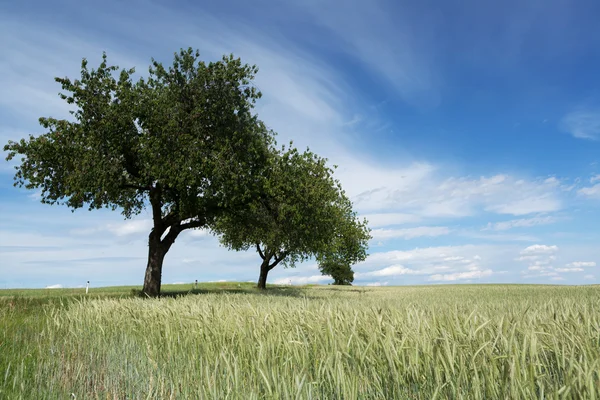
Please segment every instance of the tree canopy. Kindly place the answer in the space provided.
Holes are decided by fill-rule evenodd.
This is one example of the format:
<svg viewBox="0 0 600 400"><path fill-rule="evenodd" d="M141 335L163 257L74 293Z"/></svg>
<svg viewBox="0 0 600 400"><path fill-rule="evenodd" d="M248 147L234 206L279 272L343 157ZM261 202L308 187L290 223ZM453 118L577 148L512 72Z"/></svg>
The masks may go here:
<svg viewBox="0 0 600 400"><path fill-rule="evenodd" d="M265 289L268 273L280 263L287 267L294 267L297 263L313 257L331 260L343 260L346 265L354 260L362 259L366 253L366 240L361 240L369 234L365 223L357 223L352 212L351 204L342 189L340 184L333 176L333 170L327 166L326 160L307 150L301 153L290 145L288 149L284 148L272 150L266 171L265 186L261 194L251 201L250 206L220 218L215 225L215 231L219 234L222 243L235 250L247 250L254 247L262 259L258 287Z"/></svg>
<svg viewBox="0 0 600 400"><path fill-rule="evenodd" d="M258 68L245 64L231 55L209 64L199 60L200 53L191 49L176 52L172 65L167 68L153 59L146 78L134 79L135 70L109 65L105 53L98 68L89 70L87 59L82 59L80 79L56 78L64 92L59 96L74 108L71 119L40 118L40 125L48 131L40 136L7 142L8 161L19 155L23 157L16 168L15 185L41 189L41 202L51 204L63 204L75 210L87 205L90 210L103 208L120 209L127 219L147 208L152 210L153 227L149 235L149 251L143 292L153 297L160 293L163 258L179 234L185 229L209 227L217 218L231 210L241 209L259 194L263 187L264 169L271 156L269 151L273 135L251 110L262 94L251 84Z"/></svg>

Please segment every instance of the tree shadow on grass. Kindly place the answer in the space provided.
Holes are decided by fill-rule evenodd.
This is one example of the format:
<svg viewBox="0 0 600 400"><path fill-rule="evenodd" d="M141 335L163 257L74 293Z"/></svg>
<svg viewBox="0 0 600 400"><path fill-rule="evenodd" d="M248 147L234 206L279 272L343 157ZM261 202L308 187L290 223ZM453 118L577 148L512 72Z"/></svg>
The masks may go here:
<svg viewBox="0 0 600 400"><path fill-rule="evenodd" d="M219 294L247 294L267 296L288 297L294 297L301 298L306 297L306 292L299 288L275 286L269 287L265 290L259 290L254 287L249 287L234 288L230 287L226 288L204 288L185 290L180 290L176 291L170 290L162 290L160 296L162 298L175 298L192 295ZM132 290L133 295L141 297L145 297L141 291L142 290Z"/></svg>

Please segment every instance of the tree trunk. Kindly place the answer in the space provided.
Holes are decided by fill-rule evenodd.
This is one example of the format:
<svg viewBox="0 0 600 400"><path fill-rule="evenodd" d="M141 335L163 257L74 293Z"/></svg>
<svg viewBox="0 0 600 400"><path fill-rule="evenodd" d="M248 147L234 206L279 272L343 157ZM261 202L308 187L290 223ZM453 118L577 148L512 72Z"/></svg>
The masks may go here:
<svg viewBox="0 0 600 400"><path fill-rule="evenodd" d="M153 231L149 238L149 248L148 261L144 280L143 293L150 297L156 297L160 296L163 261L167 251L163 247L159 238Z"/></svg>
<svg viewBox="0 0 600 400"><path fill-rule="evenodd" d="M266 288L266 284L268 273L271 269L269 265L269 259L267 259L262 262L261 266L259 279L258 281L257 288L261 290L265 290Z"/></svg>

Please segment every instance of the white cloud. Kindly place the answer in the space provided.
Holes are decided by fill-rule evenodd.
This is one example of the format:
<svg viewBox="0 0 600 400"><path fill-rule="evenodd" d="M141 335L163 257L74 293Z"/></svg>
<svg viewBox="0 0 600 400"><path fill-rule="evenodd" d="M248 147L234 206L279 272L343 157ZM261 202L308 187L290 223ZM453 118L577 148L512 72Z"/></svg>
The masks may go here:
<svg viewBox="0 0 600 400"><path fill-rule="evenodd" d="M561 123L562 129L574 136L574 137L584 139L596 140L600 138L600 110L582 110L578 111L575 111L568 114L563 118Z"/></svg>
<svg viewBox="0 0 600 400"><path fill-rule="evenodd" d="M488 225L484 230L489 230L502 231L520 227L530 227L540 225L552 224L552 223L556 222L556 218L552 216L546 216L544 217L537 217L522 219L517 219L495 223L494 224L490 223Z"/></svg>
<svg viewBox="0 0 600 400"><path fill-rule="evenodd" d="M477 278L481 278L491 276L494 272L490 269L485 270L475 270L463 272L459 272L450 274L437 274L429 276L429 280L434 281L452 281L472 279Z"/></svg>
<svg viewBox="0 0 600 400"><path fill-rule="evenodd" d="M430 227L424 226L420 227L399 229L374 229L371 233L374 239L385 239L398 238L409 239L426 236L427 237L433 237L450 234L450 229L447 227Z"/></svg>
<svg viewBox="0 0 600 400"><path fill-rule="evenodd" d="M558 250L558 246L554 245L549 246L547 245L541 245L537 244L528 247L521 251L522 256L523 255L527 255L548 254L554 253Z"/></svg>
<svg viewBox="0 0 600 400"><path fill-rule="evenodd" d="M53 284L55 285L51 285L44 287L47 289L59 289L63 288L63 285L59 284Z"/></svg>
<svg viewBox="0 0 600 400"><path fill-rule="evenodd" d="M513 252L518 252L518 248L514 246L500 245L468 245L466 246L447 246L420 248L406 251L397 250L372 254L365 261L354 266L356 280L360 283L374 277L387 277L391 285L397 282L409 282L422 281L426 275L426 280L442 281L461 280L490 276L496 266L506 265L506 254Z"/></svg>
<svg viewBox="0 0 600 400"><path fill-rule="evenodd" d="M597 184L590 187L585 187L578 190L577 192L579 195L587 197L596 199L600 199L600 184Z"/></svg>
<svg viewBox="0 0 600 400"><path fill-rule="evenodd" d="M367 260L359 265L369 264L378 265L385 263L390 263L392 264L408 262L415 263L429 263L433 261L443 261L450 257L462 257L456 261L462 261L463 258L468 258L466 254L477 252L480 248L476 246L468 245L470 246L445 246L437 247L417 248L405 251L399 250L395 250L375 253L369 256Z"/></svg>
<svg viewBox="0 0 600 400"><path fill-rule="evenodd" d="M563 206L561 186L553 180L544 179L534 180L527 180L505 175L496 175L475 179L468 177L447 177L441 167L425 163L414 163L404 168L381 167L355 160L344 160L348 163L336 161L339 165L347 165L337 173L358 209L363 212L385 211L413 215L420 219L427 218L457 218L476 215L485 212L512 215L522 215L559 211Z"/></svg>
<svg viewBox="0 0 600 400"><path fill-rule="evenodd" d="M559 210L562 206L560 200L551 194L544 194L542 195L519 199L501 204L496 204L488 206L486 210L501 214L524 215L540 212L550 212Z"/></svg>
<svg viewBox="0 0 600 400"><path fill-rule="evenodd" d="M536 245L527 248L521 251L521 256L516 260L529 262L527 270L522 273L529 274L525 277L548 277L557 276L561 273L571 273L584 272L586 267L595 267L597 263L588 261L578 261L569 263L564 267L553 267L552 264L556 261L557 257L555 254L558 250L558 246ZM536 273L531 276L530 272Z"/></svg>
<svg viewBox="0 0 600 400"><path fill-rule="evenodd" d="M567 264L567 267L574 268L590 267L594 267L596 266L596 262L584 262L580 261L578 262L574 262Z"/></svg>
<svg viewBox="0 0 600 400"><path fill-rule="evenodd" d="M478 239L482 239L492 241L510 241L533 242L537 242L540 240L539 237L530 235L522 234L498 234L496 233L492 234L488 234L475 231L469 231L465 230L465 231L460 232L461 235L469 238Z"/></svg>
<svg viewBox="0 0 600 400"><path fill-rule="evenodd" d="M422 272L410 269L405 267L401 265L392 265L394 266L387 267L382 269L364 273L356 273L355 276L356 278L375 277L396 276L409 274L411 275L418 274L422 274Z"/></svg>
<svg viewBox="0 0 600 400"><path fill-rule="evenodd" d="M551 280L556 281L563 281L564 279L564 278L559 276L555 276L551 278Z"/></svg>
<svg viewBox="0 0 600 400"><path fill-rule="evenodd" d="M585 275L584 278L584 279L589 280L595 280L595 276L590 274L589 275Z"/></svg>
<svg viewBox="0 0 600 400"><path fill-rule="evenodd" d="M600 174L599 174L597 175L596 175L591 178L590 179L590 183L594 183L595 182L600 181Z"/></svg>
<svg viewBox="0 0 600 400"><path fill-rule="evenodd" d="M528 268L524 272L526 278L537 277L545 277L558 275L558 272L576 272L566 268L562 271L553 267L552 265L557 259L556 253L558 252L559 248L555 245L543 245L538 244L527 247L519 252L520 256L516 260L526 262L529 264ZM535 273L532 275L528 273Z"/></svg>
<svg viewBox="0 0 600 400"><path fill-rule="evenodd" d="M386 282L374 282L366 284L366 286L375 287L387 286L388 284L387 280Z"/></svg>
<svg viewBox="0 0 600 400"><path fill-rule="evenodd" d="M582 268L554 268L554 271L559 272L581 272L585 270Z"/></svg>

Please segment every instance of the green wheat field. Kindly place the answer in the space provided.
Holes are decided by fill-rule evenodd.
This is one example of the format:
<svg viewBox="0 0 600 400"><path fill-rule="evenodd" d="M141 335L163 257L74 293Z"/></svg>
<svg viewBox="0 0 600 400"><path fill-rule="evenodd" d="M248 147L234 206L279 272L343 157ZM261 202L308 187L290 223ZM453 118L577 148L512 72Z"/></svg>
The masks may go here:
<svg viewBox="0 0 600 400"><path fill-rule="evenodd" d="M86 297L84 289L24 290L0 290L0 399L596 399L600 398L600 286L464 285L377 288L317 286L297 287L270 287L267 293L258 293L249 283L203 284L194 291L191 285L164 285L165 296L160 299L137 298L130 287L92 289Z"/></svg>

